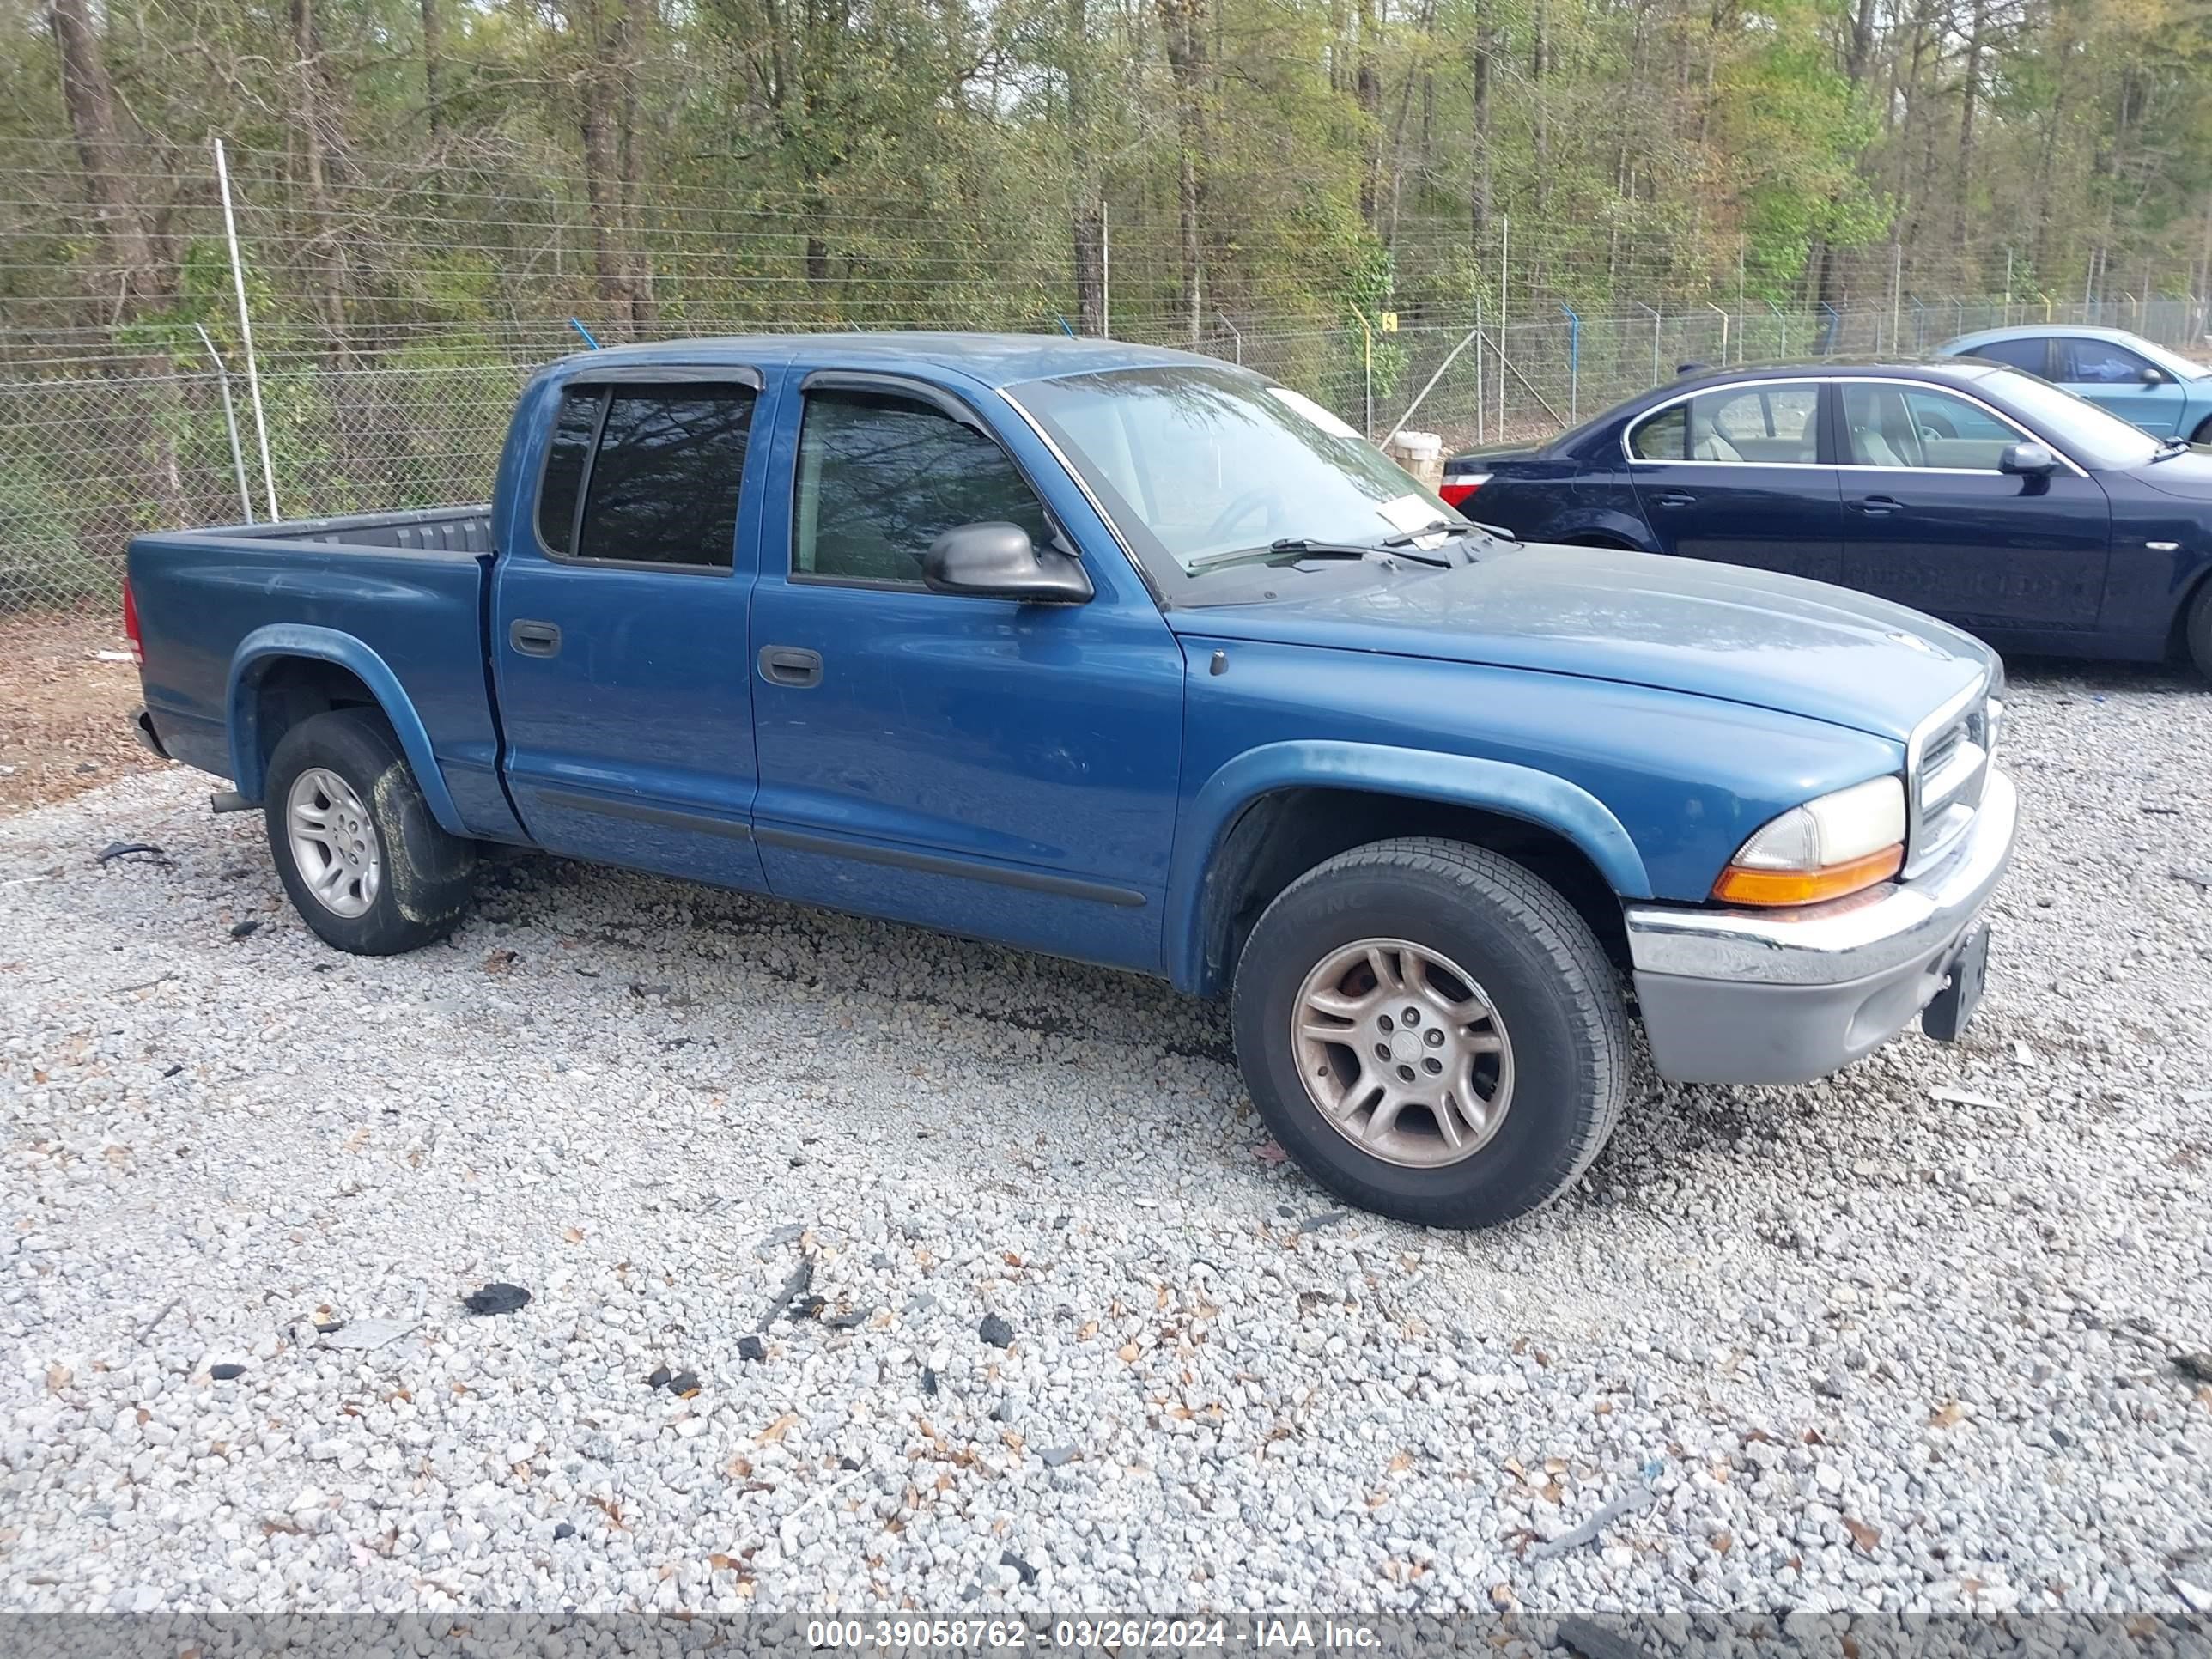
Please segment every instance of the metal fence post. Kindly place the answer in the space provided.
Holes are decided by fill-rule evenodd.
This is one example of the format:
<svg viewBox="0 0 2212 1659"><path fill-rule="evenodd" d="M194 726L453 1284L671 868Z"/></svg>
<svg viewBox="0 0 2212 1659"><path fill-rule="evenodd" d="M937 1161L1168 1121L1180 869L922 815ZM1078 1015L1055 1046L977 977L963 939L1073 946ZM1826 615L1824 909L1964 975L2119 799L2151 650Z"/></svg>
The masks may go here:
<svg viewBox="0 0 2212 1659"><path fill-rule="evenodd" d="M1834 354L1842 331L1843 324L1842 315L1834 305L1824 300L1818 302L1827 316L1828 321L1824 330L1820 352L1824 356Z"/></svg>
<svg viewBox="0 0 2212 1659"><path fill-rule="evenodd" d="M1721 318L1721 343L1720 362L1723 366L1727 365L1729 334L1729 315L1725 308L1716 303L1707 301L1708 307L1717 313Z"/></svg>
<svg viewBox="0 0 2212 1659"><path fill-rule="evenodd" d="M1654 319L1651 353L1651 385L1656 387L1661 380L1662 330L1663 320L1662 313L1656 307L1638 301L1639 307L1650 313Z"/></svg>
<svg viewBox="0 0 2212 1659"><path fill-rule="evenodd" d="M255 522L226 366L204 325L195 323L196 331L216 369L225 419L235 480L240 501L244 523L250 526Z"/></svg>
<svg viewBox="0 0 2212 1659"><path fill-rule="evenodd" d="M1237 364L1242 365L1242 339L1241 333L1224 314L1217 310L1217 319L1232 335L1235 360Z"/></svg>
<svg viewBox="0 0 2212 1659"><path fill-rule="evenodd" d="M1559 307L1569 319L1570 425L1578 423L1578 386L1580 319L1573 308L1564 302L1559 302Z"/></svg>
<svg viewBox="0 0 2212 1659"><path fill-rule="evenodd" d="M250 396L257 431L263 477L270 521L281 519L274 483L269 442L236 230L235 220L223 140L218 137L213 143L228 246L241 331L241 343L246 355Z"/></svg>

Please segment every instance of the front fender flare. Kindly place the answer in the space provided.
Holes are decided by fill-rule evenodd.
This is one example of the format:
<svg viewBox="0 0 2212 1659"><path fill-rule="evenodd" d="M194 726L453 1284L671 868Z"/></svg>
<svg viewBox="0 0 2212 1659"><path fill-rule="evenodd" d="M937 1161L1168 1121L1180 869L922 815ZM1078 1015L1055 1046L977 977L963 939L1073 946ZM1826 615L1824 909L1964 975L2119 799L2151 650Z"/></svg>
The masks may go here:
<svg viewBox="0 0 2212 1659"><path fill-rule="evenodd" d="M1206 873L1231 826L1246 806L1266 794L1286 788L1331 788L1384 793L1473 807L1527 821L1565 837L1584 854L1622 899L1651 897L1650 882L1640 853L1620 821L1602 802L1578 785L1534 768L1495 760L1350 741L1293 740L1262 745L1237 756L1206 781L1186 810L1170 866L1166 906L1168 974L1174 985L1190 993L1206 989L1204 921Z"/></svg>
<svg viewBox="0 0 2212 1659"><path fill-rule="evenodd" d="M233 776L238 793L252 803L262 800L265 784L257 693L261 678L277 660L296 659L326 661L351 672L367 686L394 732L435 822L452 835L468 836L434 756L427 730L395 673L374 650L356 637L336 629L305 624L277 623L258 628L243 639L231 661L226 696L227 722Z"/></svg>

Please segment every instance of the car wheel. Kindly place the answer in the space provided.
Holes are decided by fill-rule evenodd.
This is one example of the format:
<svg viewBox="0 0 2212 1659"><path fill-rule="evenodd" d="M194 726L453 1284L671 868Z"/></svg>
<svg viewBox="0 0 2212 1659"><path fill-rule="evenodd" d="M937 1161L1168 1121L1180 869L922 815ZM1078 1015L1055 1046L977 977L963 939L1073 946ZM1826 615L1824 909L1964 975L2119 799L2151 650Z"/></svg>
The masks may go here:
<svg viewBox="0 0 2212 1659"><path fill-rule="evenodd" d="M356 955L395 955L443 938L459 922L471 897L474 845L446 831L433 819L416 779L387 725L378 714L356 708L318 714L287 730L272 754L266 779L264 815L272 855L287 892L307 925L328 944Z"/></svg>
<svg viewBox="0 0 2212 1659"><path fill-rule="evenodd" d="M2185 632L2189 655L2198 672L2209 679L2212 679L2212 578L2200 582L2188 612Z"/></svg>
<svg viewBox="0 0 2212 1659"><path fill-rule="evenodd" d="M1407 838L1368 844L1328 860L1291 884L1265 911L1244 945L1235 973L1232 1017L1238 1060L1261 1115L1280 1145L1321 1184L1349 1203L1411 1223L1455 1228L1492 1226L1535 1208L1565 1190L1587 1170L1613 1129L1626 1096L1629 1038L1620 980L1588 926L1559 893L1518 865L1480 848L1447 840Z"/></svg>

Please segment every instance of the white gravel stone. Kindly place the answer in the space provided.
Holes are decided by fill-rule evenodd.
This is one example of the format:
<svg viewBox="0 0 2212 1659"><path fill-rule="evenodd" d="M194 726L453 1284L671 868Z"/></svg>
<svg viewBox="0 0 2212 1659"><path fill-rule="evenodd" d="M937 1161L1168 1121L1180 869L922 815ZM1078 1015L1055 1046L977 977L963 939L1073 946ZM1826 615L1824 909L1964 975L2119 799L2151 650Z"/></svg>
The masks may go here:
<svg viewBox="0 0 2212 1659"><path fill-rule="evenodd" d="M285 907L252 815L210 817L196 774L149 775L0 824L0 1607L31 1610L1096 1610L1191 1607L1553 1613L1613 1607L2201 1612L2212 1547L2212 1407L2167 1356L2212 1349L2212 891L2166 872L2212 867L2212 693L2158 673L2016 672L2005 756L2025 793L2027 841L2001 896L1989 999L1960 1047L1907 1036L1837 1079L1794 1090L1639 1086L1613 1145L1567 1200L1499 1233L1462 1237L1343 1215L1293 1169L1266 1163L1218 1011L1137 979L681 884L525 856L487 865L475 915L448 945L380 961L331 952ZM517 1314L471 1317L459 1298L494 1280L534 1292ZM1531 1556L1641 1487L1652 1498L1548 1559ZM173 864L92 861L112 839L158 842ZM661 1365L702 1379L688 1401L643 1381ZM1012 1328L1003 1351L977 1335L987 1313Z"/></svg>

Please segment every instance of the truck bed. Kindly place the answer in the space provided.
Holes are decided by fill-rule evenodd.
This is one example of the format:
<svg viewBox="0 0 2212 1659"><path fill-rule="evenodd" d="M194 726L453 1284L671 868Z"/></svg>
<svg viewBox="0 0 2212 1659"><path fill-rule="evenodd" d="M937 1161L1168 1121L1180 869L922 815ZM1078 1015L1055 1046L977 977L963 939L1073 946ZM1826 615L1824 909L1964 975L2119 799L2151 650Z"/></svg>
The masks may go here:
<svg viewBox="0 0 2212 1659"><path fill-rule="evenodd" d="M428 749L437 775L422 780L437 815L458 833L515 840L521 835L498 777L499 735L486 669L485 621L493 549L490 508L471 505L145 534L130 543L127 570L145 655L143 678L151 734L168 755L234 780L248 799L256 799L267 747L258 736L259 713L269 697L290 698L295 716L303 708L362 702L361 688L396 682L422 729L399 735Z"/></svg>

